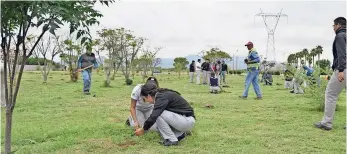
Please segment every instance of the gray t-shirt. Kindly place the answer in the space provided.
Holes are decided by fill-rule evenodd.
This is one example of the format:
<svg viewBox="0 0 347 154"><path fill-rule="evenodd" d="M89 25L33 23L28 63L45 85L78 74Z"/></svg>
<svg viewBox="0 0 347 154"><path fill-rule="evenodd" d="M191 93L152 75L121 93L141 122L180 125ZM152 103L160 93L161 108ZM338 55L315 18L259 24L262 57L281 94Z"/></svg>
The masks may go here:
<svg viewBox="0 0 347 154"><path fill-rule="evenodd" d="M149 103L144 102L144 101L141 97L141 88L142 84L138 84L133 90L131 94L131 98L137 101L136 104L136 106L137 110L142 111L147 111L151 109L153 109L154 105Z"/></svg>

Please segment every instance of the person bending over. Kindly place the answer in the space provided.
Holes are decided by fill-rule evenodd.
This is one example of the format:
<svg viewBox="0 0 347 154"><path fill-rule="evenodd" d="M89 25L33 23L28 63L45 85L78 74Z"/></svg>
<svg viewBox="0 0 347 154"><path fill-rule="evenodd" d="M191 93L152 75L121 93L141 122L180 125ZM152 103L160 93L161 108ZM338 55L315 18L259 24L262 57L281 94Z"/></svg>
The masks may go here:
<svg viewBox="0 0 347 154"><path fill-rule="evenodd" d="M144 134L156 122L161 137L165 140L161 143L165 146L177 145L179 141L186 137L186 133L192 130L195 124L195 117L193 108L189 105L187 101L177 92L169 89L159 88L152 84L145 84L141 90L141 95L145 100L145 101L155 105L152 113L148 119L145 122L143 127L139 128L135 131L135 135L140 136Z"/></svg>
<svg viewBox="0 0 347 154"><path fill-rule="evenodd" d="M211 73L210 82L210 91L211 93L215 93L215 94L220 92L221 90L220 85L219 87L219 82L218 78L215 77L215 73Z"/></svg>
<svg viewBox="0 0 347 154"><path fill-rule="evenodd" d="M147 120L152 112L154 106L152 105L154 104L145 103L144 99L141 96L141 91L143 84L138 84L133 90L131 94L131 98L130 113L131 115L126 122L127 125L135 128L136 129L143 127L145 120ZM159 86L158 80L154 77L149 77L146 82L146 84L152 84L157 87ZM157 131L156 124L155 124L149 129L153 131Z"/></svg>

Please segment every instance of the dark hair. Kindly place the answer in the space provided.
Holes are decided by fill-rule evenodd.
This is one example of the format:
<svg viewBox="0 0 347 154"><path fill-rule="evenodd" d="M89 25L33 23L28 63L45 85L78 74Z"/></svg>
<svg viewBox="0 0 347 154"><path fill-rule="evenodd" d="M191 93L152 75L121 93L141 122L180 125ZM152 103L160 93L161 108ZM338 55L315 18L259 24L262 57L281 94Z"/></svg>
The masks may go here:
<svg viewBox="0 0 347 154"><path fill-rule="evenodd" d="M148 83L155 84L156 87L160 87L159 86L158 80L154 77L149 77L146 81L146 85Z"/></svg>
<svg viewBox="0 0 347 154"><path fill-rule="evenodd" d="M141 89L141 96L149 96L147 95L155 96L157 92L158 93L159 91L159 93L162 92L169 91L177 93L178 95L182 95L178 92L170 89L164 88L159 88L153 84L148 83L144 85L143 85Z"/></svg>
<svg viewBox="0 0 347 154"><path fill-rule="evenodd" d="M200 59L197 60L198 62L202 60Z"/></svg>
<svg viewBox="0 0 347 154"><path fill-rule="evenodd" d="M334 24L336 25L340 24L342 26L346 26L346 19L343 17L339 17L334 20Z"/></svg>
<svg viewBox="0 0 347 154"><path fill-rule="evenodd" d="M215 73L212 72L211 75L211 77L215 77Z"/></svg>
<svg viewBox="0 0 347 154"><path fill-rule="evenodd" d="M192 60L192 63L196 61Z"/></svg>

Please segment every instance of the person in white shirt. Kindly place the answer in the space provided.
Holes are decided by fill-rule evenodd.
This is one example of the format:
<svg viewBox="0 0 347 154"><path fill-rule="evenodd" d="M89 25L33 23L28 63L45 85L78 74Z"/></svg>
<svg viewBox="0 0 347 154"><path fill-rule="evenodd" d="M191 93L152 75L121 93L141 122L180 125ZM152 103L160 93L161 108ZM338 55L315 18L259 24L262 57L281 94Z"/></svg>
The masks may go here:
<svg viewBox="0 0 347 154"><path fill-rule="evenodd" d="M197 82L196 80L197 84L200 84L201 68L201 59L198 59L198 60L195 64L196 67L195 68L197 78Z"/></svg>
<svg viewBox="0 0 347 154"><path fill-rule="evenodd" d="M154 105L149 103L146 103L142 97L141 96L141 91L143 84L138 84L133 90L131 94L131 98L130 113L131 115L126 122L127 125L132 127L136 129L143 127L144 123L150 116L152 112ZM146 84L148 83L153 84L158 87L159 87L159 84L156 78L154 77L149 77L146 82ZM149 129L153 131L158 131L157 128L156 124L155 124Z"/></svg>

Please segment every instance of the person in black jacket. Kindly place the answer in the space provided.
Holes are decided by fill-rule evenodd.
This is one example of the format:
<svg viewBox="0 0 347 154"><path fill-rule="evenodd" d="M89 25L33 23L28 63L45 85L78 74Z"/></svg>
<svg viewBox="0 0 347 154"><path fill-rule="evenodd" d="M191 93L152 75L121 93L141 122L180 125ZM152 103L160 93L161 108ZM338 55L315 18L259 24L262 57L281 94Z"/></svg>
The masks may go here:
<svg viewBox="0 0 347 154"><path fill-rule="evenodd" d="M141 95L144 99L146 103L147 102L154 104L154 108L151 115L145 122L143 128L136 129L135 135L139 136L143 135L155 122L157 125L157 127L164 141L161 143L165 146L177 145L179 141L185 137L187 132L191 131L195 124L195 117L193 108L189 105L187 101L177 92L173 90L162 88L158 88L153 84L148 83L144 85L141 90Z"/></svg>
<svg viewBox="0 0 347 154"><path fill-rule="evenodd" d="M334 72L330 79L326 88L325 97L325 108L324 115L321 121L317 123L314 123L315 127L325 130L331 130L332 128L332 123L336 106L336 103L339 95L343 89L344 88L346 88L346 79L345 81L346 75L346 19L343 17L339 17L334 20L334 24L333 27L336 34L335 39L333 45L333 59L334 57L332 68Z"/></svg>
<svg viewBox="0 0 347 154"><path fill-rule="evenodd" d="M194 74L195 70L195 61L193 60L189 67L189 73L190 79L190 83L193 83Z"/></svg>

